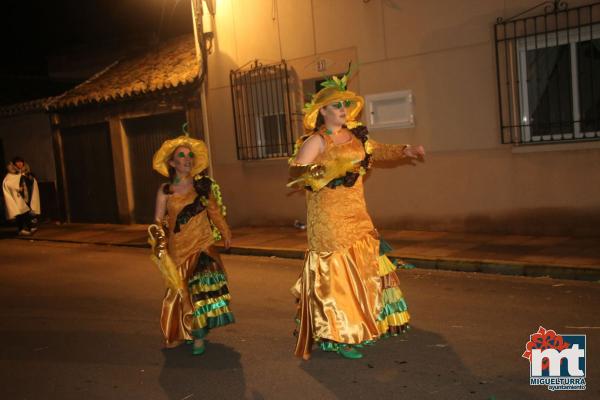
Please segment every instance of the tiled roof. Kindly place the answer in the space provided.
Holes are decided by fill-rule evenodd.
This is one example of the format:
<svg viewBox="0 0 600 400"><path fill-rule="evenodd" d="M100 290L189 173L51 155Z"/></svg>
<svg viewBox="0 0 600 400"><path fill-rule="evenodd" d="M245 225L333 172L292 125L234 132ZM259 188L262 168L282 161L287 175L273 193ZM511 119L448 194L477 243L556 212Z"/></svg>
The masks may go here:
<svg viewBox="0 0 600 400"><path fill-rule="evenodd" d="M53 97L49 97L47 98L37 99L25 102L18 103L2 106L0 108L0 117L9 117L24 114L40 112L45 112L47 108L47 104L53 100Z"/></svg>
<svg viewBox="0 0 600 400"><path fill-rule="evenodd" d="M192 83L196 80L199 74L199 64L196 56L194 39L192 35L183 35L164 42L155 49L134 57L115 62L83 83L55 98L48 105L48 109L57 109L93 103L99 103L123 99Z"/></svg>

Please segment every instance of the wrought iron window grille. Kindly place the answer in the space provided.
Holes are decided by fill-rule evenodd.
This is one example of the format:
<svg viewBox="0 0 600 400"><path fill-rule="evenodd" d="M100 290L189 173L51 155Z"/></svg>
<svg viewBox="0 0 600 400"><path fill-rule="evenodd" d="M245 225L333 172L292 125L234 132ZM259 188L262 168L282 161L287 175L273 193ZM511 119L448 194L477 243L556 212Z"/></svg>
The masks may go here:
<svg viewBox="0 0 600 400"><path fill-rule="evenodd" d="M276 64L264 65L257 60L230 73L231 92L236 138L237 156L238 160L257 160L292 156L293 149L292 116L288 70L285 60Z"/></svg>
<svg viewBox="0 0 600 400"><path fill-rule="evenodd" d="M564 1L545 1L510 18L498 18L494 28L501 136L501 143L522 144L557 143L572 141L600 140L600 1L572 9ZM538 9L540 13L533 15Z"/></svg>

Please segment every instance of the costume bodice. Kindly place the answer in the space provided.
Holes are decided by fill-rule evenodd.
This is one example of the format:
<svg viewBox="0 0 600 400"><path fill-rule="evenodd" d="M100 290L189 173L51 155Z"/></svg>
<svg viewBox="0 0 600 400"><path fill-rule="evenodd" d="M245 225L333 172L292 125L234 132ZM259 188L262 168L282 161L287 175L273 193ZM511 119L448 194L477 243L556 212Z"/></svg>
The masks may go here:
<svg viewBox="0 0 600 400"><path fill-rule="evenodd" d="M322 132L314 133L321 136L325 142L325 147L322 153L320 153L314 161L314 163L324 164L326 168L336 164L341 164L345 165L353 162L362 160L365 156L364 146L356 136L346 129L346 131L350 139L343 143L335 144L330 136Z"/></svg>
<svg viewBox="0 0 600 400"><path fill-rule="evenodd" d="M194 202L198 195L194 189L184 194L170 194L167 199L167 218L169 229L169 252L177 264L179 264L196 252L205 249L214 242L211 225L207 213L206 209L191 218L184 224L180 225L180 231L175 233L175 229L177 217L184 207Z"/></svg>
<svg viewBox="0 0 600 400"><path fill-rule="evenodd" d="M366 208L362 176L359 176L354 185L350 187L341 185L334 188L325 187L315 192L307 191L307 230L310 249L320 251L333 251L348 248L357 240L374 231L373 225ZM365 154L363 145L360 140L351 134L351 138L347 143L335 144L330 137L323 135L325 142L325 147L322 153L313 162L323 164L326 168L337 163L347 163L364 158Z"/></svg>

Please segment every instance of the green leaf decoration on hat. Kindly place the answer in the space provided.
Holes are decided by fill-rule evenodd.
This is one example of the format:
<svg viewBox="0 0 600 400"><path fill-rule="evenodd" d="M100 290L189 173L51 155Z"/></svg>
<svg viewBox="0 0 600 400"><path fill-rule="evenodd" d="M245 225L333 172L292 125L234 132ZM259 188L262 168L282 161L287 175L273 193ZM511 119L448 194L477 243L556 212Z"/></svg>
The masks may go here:
<svg viewBox="0 0 600 400"><path fill-rule="evenodd" d="M325 81L321 82L320 86L324 88L333 88L343 92L347 90L347 86L348 80L353 70L351 61L348 66L348 69L344 75L340 79L336 76L332 76ZM317 94L312 94L311 101L304 104L304 111L307 112L314 106Z"/></svg>
<svg viewBox="0 0 600 400"><path fill-rule="evenodd" d="M320 84L324 88L334 88L340 91L344 91L346 90L348 77L347 75L343 75L341 79L336 76L333 76Z"/></svg>
<svg viewBox="0 0 600 400"><path fill-rule="evenodd" d="M328 79L324 81L319 84L324 88L333 88L339 91L346 91L348 76L344 75L341 79L336 76L333 76ZM311 101L304 104L304 110L309 111L314 105L317 94L312 94Z"/></svg>
<svg viewBox="0 0 600 400"><path fill-rule="evenodd" d="M343 74L341 78L336 77L338 76L333 76L321 83L322 88L327 88L329 87L334 88L340 91L347 91L347 83L350 76L352 72L352 62L349 62L348 69L345 74Z"/></svg>

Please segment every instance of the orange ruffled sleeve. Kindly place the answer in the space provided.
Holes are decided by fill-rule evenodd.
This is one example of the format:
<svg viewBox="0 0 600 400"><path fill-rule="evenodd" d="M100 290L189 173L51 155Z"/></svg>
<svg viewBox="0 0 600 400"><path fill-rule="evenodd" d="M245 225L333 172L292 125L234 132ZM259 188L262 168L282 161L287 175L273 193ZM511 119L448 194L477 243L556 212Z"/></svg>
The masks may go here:
<svg viewBox="0 0 600 400"><path fill-rule="evenodd" d="M371 154L371 159L374 161L395 161L400 160L406 157L405 150L409 145L405 144L386 144L377 142L373 139L369 139L366 145L366 149L367 153Z"/></svg>

